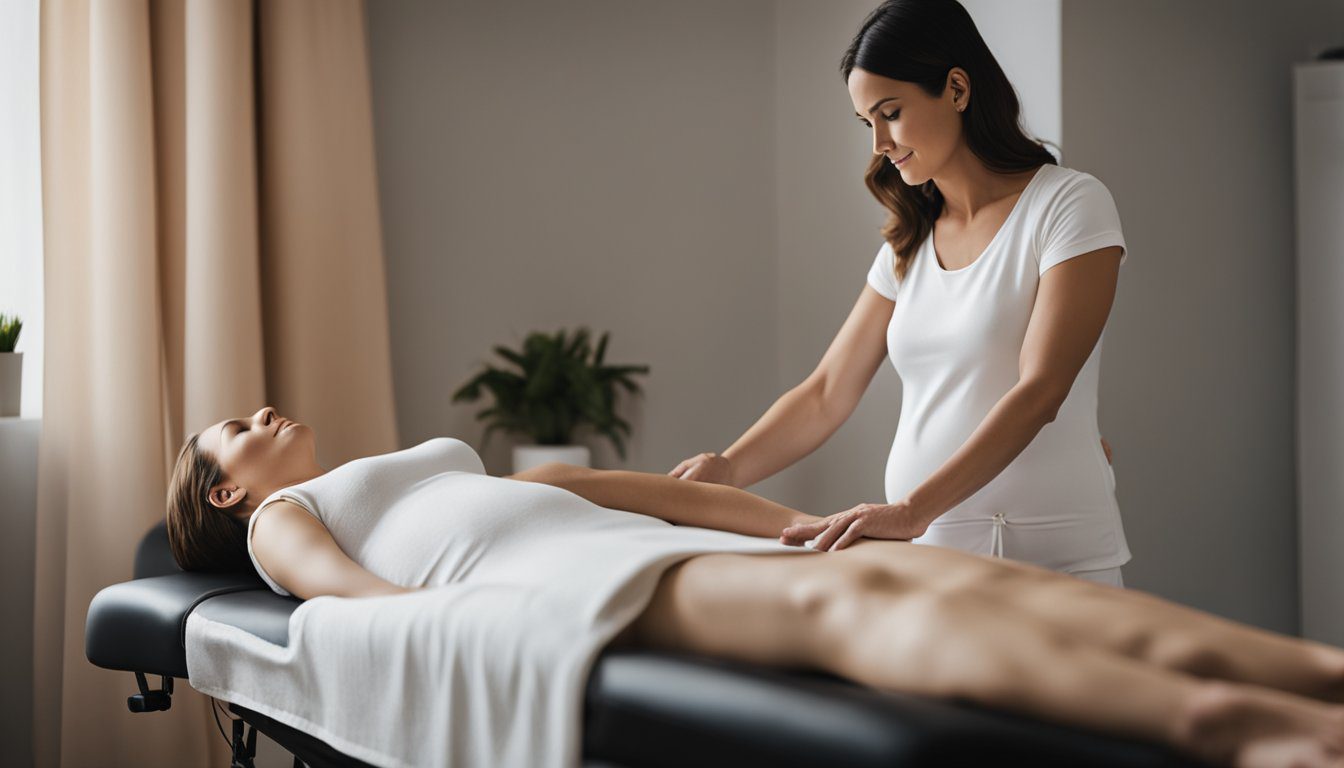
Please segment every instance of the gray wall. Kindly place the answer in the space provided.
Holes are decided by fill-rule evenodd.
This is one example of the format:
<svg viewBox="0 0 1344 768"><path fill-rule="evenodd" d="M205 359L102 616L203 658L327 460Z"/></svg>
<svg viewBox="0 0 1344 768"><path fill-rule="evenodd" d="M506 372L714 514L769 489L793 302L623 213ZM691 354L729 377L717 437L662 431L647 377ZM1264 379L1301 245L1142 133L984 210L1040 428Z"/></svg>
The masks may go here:
<svg viewBox="0 0 1344 768"><path fill-rule="evenodd" d="M562 3L432 2L368 3L374 105L400 433L408 446L437 435L461 436L479 449L482 428L472 415L486 406L450 405L450 393L493 356L493 344L517 345L528 331L585 325L611 331L609 362L651 365L642 398L626 399L620 409L635 435L623 464L606 440L579 438L594 448L594 466L667 471L688 454L724 448L776 395L773 132L773 5L769 2L630 3L618 0ZM492 474L511 472L509 446L519 440L496 433L482 458Z"/></svg>
<svg viewBox="0 0 1344 768"><path fill-rule="evenodd" d="M515 344L530 330L584 324L612 332L611 360L652 365L644 396L620 406L636 431L627 461L620 462L606 441L579 437L595 448L594 465L664 472L695 451L723 449L814 367L861 290L883 215L861 184L871 139L857 124L836 67L846 41L874 2L773 0L665 4L586 0L564 3L368 3L376 129L400 433L407 446L436 435L457 435L480 447L476 407L449 404L449 394L489 358L492 344ZM1128 583L1207 610L1281 631L1297 631L1293 414L1293 240L1289 65L1325 43L1316 30L1339 25L1339 5L1298 0L1277 13L1251 2L1097 2L1093 0L979 0L965 3L1019 91L1029 132L1062 146L1062 163L1101 177L1116 198L1131 251L1108 328L1101 386L1101 426L1114 448L1120 502L1135 559L1125 570ZM854 416L822 449L752 490L809 512L827 513L881 498L883 465L899 413L900 380L884 365ZM482 454L491 473L507 473L510 438L497 436Z"/></svg>
<svg viewBox="0 0 1344 768"><path fill-rule="evenodd" d="M1115 450L1117 493L1135 560L1125 568L1127 583L1222 615L1285 632L1298 632L1295 446L1295 295L1291 63L1311 58L1325 42L1321 29L1344 30L1344 4L1193 1L1132 0L1124 3L1065 0L1063 8L1063 164L1086 168L1105 182L1116 198L1133 258L1127 261L1108 328L1101 380L1100 421Z"/></svg>

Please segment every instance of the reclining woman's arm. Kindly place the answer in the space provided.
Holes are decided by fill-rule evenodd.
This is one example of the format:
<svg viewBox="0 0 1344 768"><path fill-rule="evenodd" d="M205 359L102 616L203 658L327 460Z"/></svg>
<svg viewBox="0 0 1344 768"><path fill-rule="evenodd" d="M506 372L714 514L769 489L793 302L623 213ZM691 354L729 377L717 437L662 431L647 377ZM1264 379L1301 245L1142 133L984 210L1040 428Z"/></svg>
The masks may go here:
<svg viewBox="0 0 1344 768"><path fill-rule="evenodd" d="M721 484L682 480L661 474L622 470L602 470L554 462L550 462L504 478L549 484L570 491L600 506L653 516L674 524L702 527L761 537L780 537L784 528L814 522L822 519L764 498L742 489Z"/></svg>
<svg viewBox="0 0 1344 768"><path fill-rule="evenodd" d="M326 528L302 507L287 501L278 501L267 504L253 526L252 537L253 553L265 572L284 589L303 599L324 595L356 597L408 593L416 590L391 583L372 573L348 557L340 548Z"/></svg>

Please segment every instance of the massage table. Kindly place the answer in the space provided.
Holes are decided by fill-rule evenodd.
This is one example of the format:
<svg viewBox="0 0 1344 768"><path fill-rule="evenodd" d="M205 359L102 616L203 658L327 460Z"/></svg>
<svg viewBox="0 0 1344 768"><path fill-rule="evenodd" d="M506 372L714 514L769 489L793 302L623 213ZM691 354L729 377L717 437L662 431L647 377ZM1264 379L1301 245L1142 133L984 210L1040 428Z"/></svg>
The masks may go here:
<svg viewBox="0 0 1344 768"><path fill-rule="evenodd" d="M1129 741L966 704L871 689L826 673L785 670L693 655L626 649L605 651L596 659L586 686L583 716L583 765L587 768L762 766L829 766L899 768L965 765L1009 765L1173 768L1200 765L1160 746ZM138 691L127 698L132 713L168 710L175 678L188 679L184 641L187 616L195 612L214 621L228 623L276 645L287 645L289 616L302 601L273 593L255 573L184 573L172 558L163 522L146 533L135 555L134 579L104 588L92 599L86 621L86 657L98 667L134 673ZM265 734L294 756L294 766L367 766L307 733L230 702L234 767L252 768L258 731ZM362 707L360 692L350 691L349 706ZM150 687L150 676L159 676L159 686Z"/></svg>

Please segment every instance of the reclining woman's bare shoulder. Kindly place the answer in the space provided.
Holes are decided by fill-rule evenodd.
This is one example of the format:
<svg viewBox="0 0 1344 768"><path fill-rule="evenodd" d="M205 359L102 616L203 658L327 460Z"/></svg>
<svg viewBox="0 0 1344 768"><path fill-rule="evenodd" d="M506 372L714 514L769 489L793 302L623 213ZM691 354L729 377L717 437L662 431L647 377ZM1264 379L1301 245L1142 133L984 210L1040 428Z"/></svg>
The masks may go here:
<svg viewBox="0 0 1344 768"><path fill-rule="evenodd" d="M370 572L345 554L323 524L299 504L277 499L257 511L258 517L252 525L251 540L252 551L258 563L277 584L295 596L306 599L322 595L358 597L399 594L414 591L419 587L405 587L391 583Z"/></svg>

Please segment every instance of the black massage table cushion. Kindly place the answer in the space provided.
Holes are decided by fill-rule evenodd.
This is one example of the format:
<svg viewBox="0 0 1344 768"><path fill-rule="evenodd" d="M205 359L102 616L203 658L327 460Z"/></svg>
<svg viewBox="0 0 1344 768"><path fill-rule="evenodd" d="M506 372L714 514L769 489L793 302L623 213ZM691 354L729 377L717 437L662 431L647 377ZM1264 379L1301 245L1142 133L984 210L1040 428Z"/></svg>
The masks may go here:
<svg viewBox="0 0 1344 768"><path fill-rule="evenodd" d="M1000 763L1040 766L1157 767L1200 765L1157 745L1133 742L975 706L872 689L828 674L777 669L699 656L626 649L604 651L595 662L586 688L583 719L584 763L593 766L699 767L769 765L903 768ZM136 579L105 588L92 601L87 619L86 656L99 667L187 678L184 641L186 617L194 610L210 620L231 624L277 645L288 644L288 617L301 601L274 594L254 573L210 574L181 572L170 556L162 523L149 532L136 555ZM233 704L230 708L312 766L364 765L312 737ZM361 705L352 691L352 707Z"/></svg>

